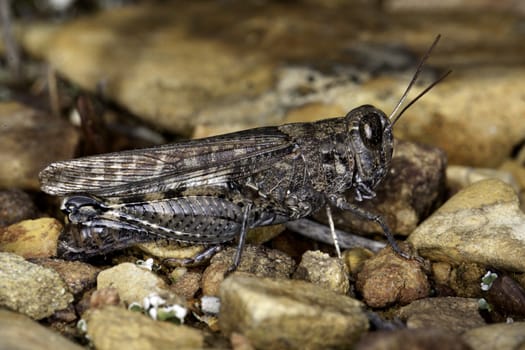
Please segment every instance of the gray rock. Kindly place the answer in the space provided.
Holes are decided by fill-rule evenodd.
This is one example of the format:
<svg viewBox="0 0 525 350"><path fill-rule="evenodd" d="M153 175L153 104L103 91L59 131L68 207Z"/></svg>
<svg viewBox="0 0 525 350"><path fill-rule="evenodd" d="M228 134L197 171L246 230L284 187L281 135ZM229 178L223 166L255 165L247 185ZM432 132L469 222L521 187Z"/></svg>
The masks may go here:
<svg viewBox="0 0 525 350"><path fill-rule="evenodd" d="M7 226L23 220L35 218L37 214L37 208L31 196L25 192L17 189L10 189L8 190L0 190L0 227Z"/></svg>
<svg viewBox="0 0 525 350"><path fill-rule="evenodd" d="M70 350L81 350L85 348L77 345L53 331L44 327L38 323L25 316L8 310L0 309L0 335L1 343L0 347L3 349L15 350L53 350L57 349Z"/></svg>
<svg viewBox="0 0 525 350"><path fill-rule="evenodd" d="M469 330L462 335L463 340L470 345L472 349L481 350L493 350L491 349L506 350L523 349L525 346L525 322L516 322L511 324L502 323L494 324Z"/></svg>
<svg viewBox="0 0 525 350"><path fill-rule="evenodd" d="M87 334L97 349L102 350L115 350L124 349L128 350L163 349L200 349L204 347L204 336L199 330L182 325L177 325L166 322L155 321L140 313L127 310L120 307L112 306L108 306L101 309L97 309L91 310L84 315L87 323Z"/></svg>
<svg viewBox="0 0 525 350"><path fill-rule="evenodd" d="M53 270L25 261L22 257L9 253L0 253L0 296L0 305L22 313L34 319L38 320L50 316L57 311L64 309L73 301L73 295L68 291L68 287L60 277L58 273Z"/></svg>
<svg viewBox="0 0 525 350"><path fill-rule="evenodd" d="M350 288L349 277L349 273L342 259L330 257L328 254L317 251L306 251L303 255L300 263L293 275L293 278L307 281L326 289L342 294L347 294Z"/></svg>
<svg viewBox="0 0 525 350"><path fill-rule="evenodd" d="M525 214L520 210L517 196L512 187L497 179L490 179L477 182L457 193L429 218L420 225L410 236L408 240L418 251L420 255L434 261L443 261L455 264L466 263L476 263L501 269L525 272L525 260L521 258L525 255Z"/></svg>
<svg viewBox="0 0 525 350"><path fill-rule="evenodd" d="M221 331L228 336L235 332L243 334L255 348L274 349L307 349L350 348L368 328L368 320L363 310L363 304L356 300L302 281L292 280L282 280L233 275L224 280L220 289L221 306L219 321Z"/></svg>
<svg viewBox="0 0 525 350"><path fill-rule="evenodd" d="M450 333L460 334L467 330L485 325L485 322L479 313L478 300L476 299L451 297L445 297L443 298L428 298L414 301L408 305L403 307L396 312L397 316L406 322L408 328L437 329Z"/></svg>

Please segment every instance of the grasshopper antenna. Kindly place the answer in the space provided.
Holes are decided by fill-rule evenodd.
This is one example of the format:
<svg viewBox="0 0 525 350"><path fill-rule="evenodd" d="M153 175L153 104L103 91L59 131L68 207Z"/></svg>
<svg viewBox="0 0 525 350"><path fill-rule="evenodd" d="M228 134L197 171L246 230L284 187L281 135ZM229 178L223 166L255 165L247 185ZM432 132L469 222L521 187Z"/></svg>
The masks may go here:
<svg viewBox="0 0 525 350"><path fill-rule="evenodd" d="M438 34L430 47L426 52L420 61L412 78L409 84L392 112L389 117L393 126L405 111L424 95L431 89L435 86L451 73L451 71L449 71L442 76L431 84L424 90L420 93L406 106L402 109L400 113L396 115L397 111L399 110L406 99L411 89L415 83L420 73L425 62L426 62L435 46L436 46L441 37L442 36Z"/></svg>

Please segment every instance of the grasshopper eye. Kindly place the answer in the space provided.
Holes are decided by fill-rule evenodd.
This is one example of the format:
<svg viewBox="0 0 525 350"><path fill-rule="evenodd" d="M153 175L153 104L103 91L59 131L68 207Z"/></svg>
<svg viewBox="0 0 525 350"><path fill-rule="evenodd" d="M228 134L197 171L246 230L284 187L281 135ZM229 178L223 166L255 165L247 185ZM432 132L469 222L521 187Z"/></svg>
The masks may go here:
<svg viewBox="0 0 525 350"><path fill-rule="evenodd" d="M382 142L383 129L381 121L381 116L374 112L370 112L365 115L361 118L359 125L359 130L360 136L365 146L369 149L377 149L381 146Z"/></svg>

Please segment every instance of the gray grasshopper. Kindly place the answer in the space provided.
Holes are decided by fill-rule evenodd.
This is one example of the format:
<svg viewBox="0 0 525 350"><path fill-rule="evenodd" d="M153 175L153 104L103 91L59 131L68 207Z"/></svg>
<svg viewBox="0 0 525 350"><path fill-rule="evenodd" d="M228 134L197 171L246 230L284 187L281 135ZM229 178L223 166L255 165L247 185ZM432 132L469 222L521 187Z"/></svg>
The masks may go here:
<svg viewBox="0 0 525 350"><path fill-rule="evenodd" d="M377 222L382 228L391 246L398 254L403 255L382 217L364 210L344 198L343 192L351 191L357 201L373 198L375 189L388 173L393 151L393 126L406 109L443 78L433 83L398 113L429 54L439 40L438 36L419 64L413 78L390 117L375 107L366 105L355 108L342 117L307 123L298 123L252 129L229 134L150 148L106 154L52 163L40 173L42 190L48 194L65 196L62 207L70 223L70 229L61 238L59 253L62 257L76 259L102 254L141 242L164 239L211 246L207 252L194 259L198 260L214 252L219 244L238 239L238 248L232 267L236 267L239 262L247 230L254 227L276 224L303 218L326 206L331 228L334 232L330 206L350 211L364 218ZM337 241L334 233L334 243L338 249Z"/></svg>

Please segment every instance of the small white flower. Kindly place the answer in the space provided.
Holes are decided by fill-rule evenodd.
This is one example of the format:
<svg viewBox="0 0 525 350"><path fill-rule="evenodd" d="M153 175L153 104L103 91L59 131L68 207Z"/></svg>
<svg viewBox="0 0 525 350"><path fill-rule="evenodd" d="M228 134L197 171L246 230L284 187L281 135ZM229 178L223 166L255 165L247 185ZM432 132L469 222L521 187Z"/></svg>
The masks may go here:
<svg viewBox="0 0 525 350"><path fill-rule="evenodd" d="M156 293L152 293L145 297L143 301L144 309L148 310L148 309L152 308L156 308L166 303L166 300L164 299Z"/></svg>
<svg viewBox="0 0 525 350"><path fill-rule="evenodd" d="M157 320L158 312L157 308L152 308L148 310L148 314L152 319Z"/></svg>

